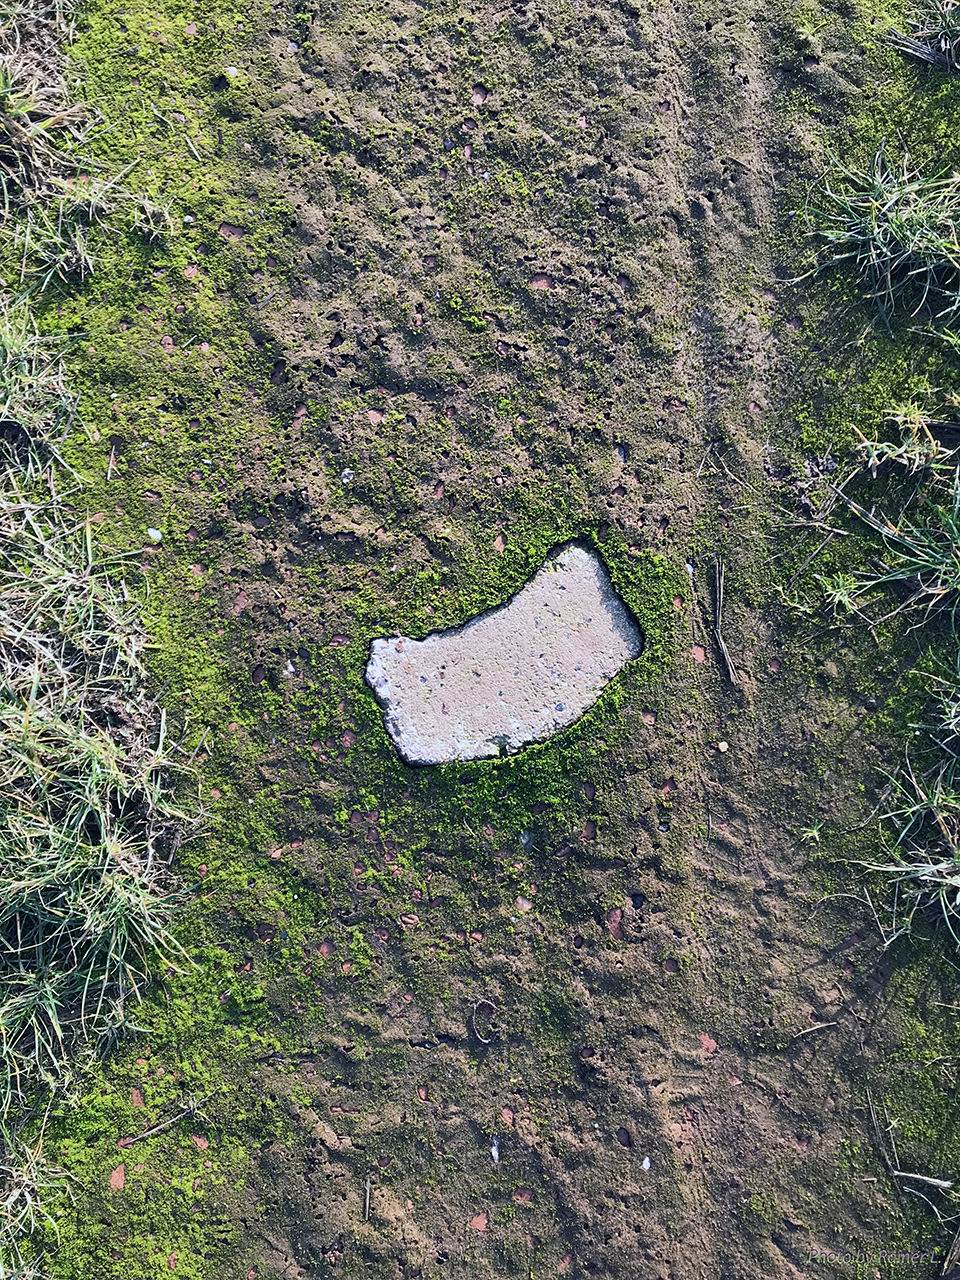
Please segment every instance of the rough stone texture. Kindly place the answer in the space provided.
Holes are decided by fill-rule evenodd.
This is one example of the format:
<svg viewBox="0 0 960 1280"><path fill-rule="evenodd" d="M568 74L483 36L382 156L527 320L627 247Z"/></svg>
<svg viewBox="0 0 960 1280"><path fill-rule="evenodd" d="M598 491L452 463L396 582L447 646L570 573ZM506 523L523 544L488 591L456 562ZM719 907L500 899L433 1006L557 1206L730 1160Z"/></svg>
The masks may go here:
<svg viewBox="0 0 960 1280"><path fill-rule="evenodd" d="M643 638L597 555L573 543L551 558L511 601L458 627L419 641L400 636L373 641L365 676L384 709L387 730L404 758L413 763L434 764L514 753L526 744L548 738L581 716L596 700L610 679L642 651Z"/></svg>

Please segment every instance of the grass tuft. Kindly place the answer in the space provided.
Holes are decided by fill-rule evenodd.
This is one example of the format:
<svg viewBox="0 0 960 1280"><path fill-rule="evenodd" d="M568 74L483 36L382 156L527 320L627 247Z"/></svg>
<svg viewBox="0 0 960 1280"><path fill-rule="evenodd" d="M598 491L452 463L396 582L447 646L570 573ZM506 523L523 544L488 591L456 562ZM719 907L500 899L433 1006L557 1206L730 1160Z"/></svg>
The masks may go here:
<svg viewBox="0 0 960 1280"><path fill-rule="evenodd" d="M12 239L21 268L21 281L40 295L53 284L77 284L87 280L95 266L95 231L116 229L110 219L122 212L126 224L139 231L149 243L162 239L172 226L168 210L145 197L125 190L119 176L104 177L80 173L79 161L93 120L89 111L70 101L63 50L71 34L71 4L50 0L0 0L0 214L4 235Z"/></svg>
<svg viewBox="0 0 960 1280"><path fill-rule="evenodd" d="M952 633L956 631L960 620L960 467L949 464L933 468L928 483L908 497L900 513L892 517L874 509L867 509L849 497L846 503L857 517L881 539L885 552L878 567L859 576L858 599L865 600L884 590L897 590L901 597L893 612L918 610L924 623L944 618Z"/></svg>
<svg viewBox="0 0 960 1280"><path fill-rule="evenodd" d="M0 447L0 845L0 1113L26 1098L38 1080L53 1086L68 1076L79 1045L97 1042L115 1032L146 980L150 958L172 958L175 948L166 929L172 903L166 876L185 819L169 799L168 784L179 764L167 740L165 716L144 691L143 651L146 643L123 579L124 562L111 562L97 555L89 522L77 521L59 484L57 445L72 423L73 409L54 353L30 329L25 313L15 308L0 315L0 348L5 429Z"/></svg>
<svg viewBox="0 0 960 1280"><path fill-rule="evenodd" d="M63 48L70 31L69 6L56 0L0 0L0 195L6 215L33 203L73 169L70 153L83 139L88 123L84 109L71 102L66 81Z"/></svg>
<svg viewBox="0 0 960 1280"><path fill-rule="evenodd" d="M53 1190L63 1185L67 1175L46 1161L43 1154L43 1125L30 1142L19 1133L8 1128L0 1128L0 1280L44 1280L39 1259L35 1256L30 1241L42 1232L56 1231L56 1224L44 1208L44 1198Z"/></svg>
<svg viewBox="0 0 960 1280"><path fill-rule="evenodd" d="M915 170L907 156L895 165L881 146L864 169L839 166L821 182L806 211L812 234L819 242L818 264L820 268L851 268L888 319L904 309L914 316L924 312L938 319L953 317L960 309L960 175L923 176Z"/></svg>
<svg viewBox="0 0 960 1280"><path fill-rule="evenodd" d="M881 819L887 832L892 834L885 859L863 863L868 870L881 876L885 892L885 918L878 917L886 945L912 932L917 916L944 923L954 942L960 946L960 793L957 774L959 742L955 719L960 703L960 671L950 680L949 707L941 706L942 717L913 729L920 737L920 754L926 763L919 767L909 755L900 771L890 779L889 800Z"/></svg>

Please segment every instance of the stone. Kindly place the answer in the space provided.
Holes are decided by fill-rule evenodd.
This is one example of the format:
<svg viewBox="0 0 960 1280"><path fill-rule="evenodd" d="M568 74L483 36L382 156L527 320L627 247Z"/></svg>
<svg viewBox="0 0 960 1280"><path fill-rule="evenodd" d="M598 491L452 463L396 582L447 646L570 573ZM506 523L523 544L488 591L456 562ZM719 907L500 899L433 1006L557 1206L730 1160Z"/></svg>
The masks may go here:
<svg viewBox="0 0 960 1280"><path fill-rule="evenodd" d="M382 708L387 732L406 762L427 765L486 758L515 753L529 743L545 740L575 721L594 704L609 681L643 649L643 635L617 591L597 554L575 542L561 547L511 600L457 627L419 640L398 636L373 640L365 676Z"/></svg>

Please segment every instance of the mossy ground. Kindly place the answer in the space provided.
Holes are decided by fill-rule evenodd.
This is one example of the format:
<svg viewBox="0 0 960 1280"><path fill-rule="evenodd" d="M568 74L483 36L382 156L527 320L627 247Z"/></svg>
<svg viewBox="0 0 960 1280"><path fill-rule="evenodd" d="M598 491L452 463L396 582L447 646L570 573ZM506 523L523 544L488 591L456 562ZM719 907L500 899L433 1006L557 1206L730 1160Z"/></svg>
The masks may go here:
<svg viewBox="0 0 960 1280"><path fill-rule="evenodd" d="M677 67L666 19L636 12L577 19L558 5L508 21L453 8L411 13L305 13L99 1L87 7L73 53L84 96L101 114L95 161L173 207L174 231L160 248L124 232L101 238L94 281L48 307L45 326L72 339L70 362L87 432L69 451L104 542L129 552L155 646L153 672L196 760L207 833L180 851L181 935L193 963L164 978L136 1015L137 1030L54 1119L48 1148L73 1177L51 1265L57 1280L292 1275L636 1274L717 1257L703 1205L722 1204L738 1274L788 1274L794 1233L828 1243L914 1241L929 1224L865 1178L880 1174L858 1099L883 1045L905 1031L882 1088L915 1159L956 1165L949 1082L935 1068L955 1048L933 1005L935 961L904 957L884 1035L859 1056L856 1005L821 1051L795 1032L836 1012L818 964L864 997L877 986L866 929L854 942L855 976L831 952L836 916L821 935L798 828L850 812L889 726L862 721L878 683L875 650L850 640L833 675L834 639L767 634L779 586L805 556L803 539L771 543L770 493L792 501L803 455L838 451L883 420L890 401L954 376L930 342L878 331L847 285L771 299L797 251L772 248L785 214L743 170L810 172L807 138L846 118L853 155L875 145L879 119L892 119L928 161L953 148L954 95L879 47L884 15L784 9L760 49L738 15ZM571 731L510 761L410 771L393 754L361 672L372 636L455 624L517 590L555 543L592 538L647 633L646 654ZM719 551L728 562L728 629L746 684L729 689L711 641L710 562ZM780 424L776 452L797 466L774 492L761 463L763 413ZM724 102L730 40L749 73ZM825 22L847 31L825 50ZM844 549L818 571L845 567Z"/></svg>
<svg viewBox="0 0 960 1280"><path fill-rule="evenodd" d="M853 280L836 274L819 282L804 324L805 347L822 365L803 377L813 392L810 403L798 411L799 445L813 455L844 460L859 438L887 438L893 413L913 402L932 412L957 392L960 365L938 322L926 316L899 315L890 325L862 299ZM865 1017L880 1007L894 1046L882 1068L864 1063L863 1088L871 1088L885 1130L889 1121L901 1168L952 1180L960 1162L955 1066L957 1059L956 1024L951 1007L955 986L954 945L940 921L920 922L913 938L896 943L878 967L882 1004L871 1003ZM826 162L863 166L882 144L897 159L906 151L920 172L937 176L957 169L960 85L886 46L883 34L892 26L904 30L910 13L902 6L858 5L854 27L876 71L863 84L840 141L825 130ZM886 768L895 768L924 714L931 674L942 661L949 634L936 624L917 628L895 617L875 627L866 641L835 650L837 630L824 637L817 620L812 648L826 660L834 656L852 690L869 690L859 733L885 745ZM833 894L868 891L882 903L885 886L863 866L884 858L875 828L839 819L821 833L820 861L823 884ZM834 575L857 575L884 552L854 520L840 520L847 536L833 540L798 579L795 599L814 605L822 585ZM882 483L861 482L857 499L896 512L909 500L910 485L887 476ZM874 1161L878 1145L871 1120L856 1150L864 1168ZM886 773L864 779L870 804L880 803ZM825 766L836 739L821 746Z"/></svg>

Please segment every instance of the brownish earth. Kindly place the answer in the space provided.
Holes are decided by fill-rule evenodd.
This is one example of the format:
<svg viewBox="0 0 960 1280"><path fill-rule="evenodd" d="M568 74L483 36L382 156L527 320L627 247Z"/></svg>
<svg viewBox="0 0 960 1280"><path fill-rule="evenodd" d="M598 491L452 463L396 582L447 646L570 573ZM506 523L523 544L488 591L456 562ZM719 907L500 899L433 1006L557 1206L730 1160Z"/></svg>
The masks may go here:
<svg viewBox="0 0 960 1280"><path fill-rule="evenodd" d="M217 493L181 476L173 501L190 541L160 553L198 564L203 596L226 620L233 675L257 691L260 784L280 799L277 863L313 906L289 984L266 958L285 922L266 900L259 920L211 899L242 981L263 979L279 1042L252 1061L239 1093L278 1099L287 1124L257 1148L236 1218L253 1276L734 1278L831 1277L841 1269L817 1250L909 1248L918 1223L875 1158L865 1098L901 1028L871 922L851 899L829 897L806 828L838 818L848 830L870 814L863 788L880 754L862 726L883 675L858 640L800 633L776 605L801 551L792 516L814 471L799 463L791 409L832 355L812 343L819 304L791 280L799 255L786 213L821 160L822 122L837 124L870 73L845 5L804 13L787 5L389 4L376 10L350 0L294 16L278 8L270 43L248 61L262 107L246 121L245 221L218 230L240 256L264 202L280 189L293 214L244 304L271 386L243 388L246 441ZM397 760L361 674L371 636L455 624L520 587L553 544L587 536L643 591L656 589L643 553L662 553L670 573L661 660L626 675L585 724L517 760L420 771ZM725 566L723 632L735 669L728 672L714 631L717 559ZM928 1274L887 1260L849 1274Z"/></svg>
<svg viewBox="0 0 960 1280"><path fill-rule="evenodd" d="M288 1093L300 1138L266 1150L256 1212L277 1274L451 1275L784 1276L834 1274L834 1265L806 1261L811 1250L884 1241L890 1193L873 1181L840 1173L842 1145L867 1129L859 1088L871 974L860 917L823 904L799 838L845 781L816 778L810 739L848 727L857 711L824 694L759 609L777 561L772 472L797 350L777 212L806 152L801 128L785 124L787 94L828 102L848 88L843 57L803 55L789 16L762 8L481 4L434 12L399 4L376 14L350 4L315 15L305 50L274 41L281 72L268 166L296 208L302 265L290 294L264 307L263 320L282 355L289 428L280 487L248 472L250 488L270 508L275 580L246 586L265 660L303 631L291 547L315 556L323 579L310 640L351 633L350 595L437 563L454 576L463 554L492 559L514 540L513 495L564 488L583 522L616 528L632 550L652 547L693 568L680 659L644 703L628 695L616 741L581 780L584 832L534 832L529 848L465 836L456 852L427 845L415 864L429 886L412 926L398 925L373 892L352 888L377 816L363 815L346 838L318 817L301 854L306 875L329 878L335 916L376 934L379 993L363 1007L333 983L320 985L326 1020L300 1065L266 1072L263 1087ZM726 634L742 684L732 687L711 636L713 555L727 557ZM538 885L534 909L523 915L504 891L517 859ZM321 750L314 783L320 790L350 773L350 761ZM430 1000L411 992L413 957L425 947L436 990ZM332 512L329 472L355 471L340 511ZM482 1000L498 1009L487 1045L470 1016ZM472 827L468 786L455 801ZM416 797L429 805L431 781L418 778ZM302 140L334 136L318 155ZM297 404L328 410L318 425ZM268 600L278 578L285 608Z"/></svg>

